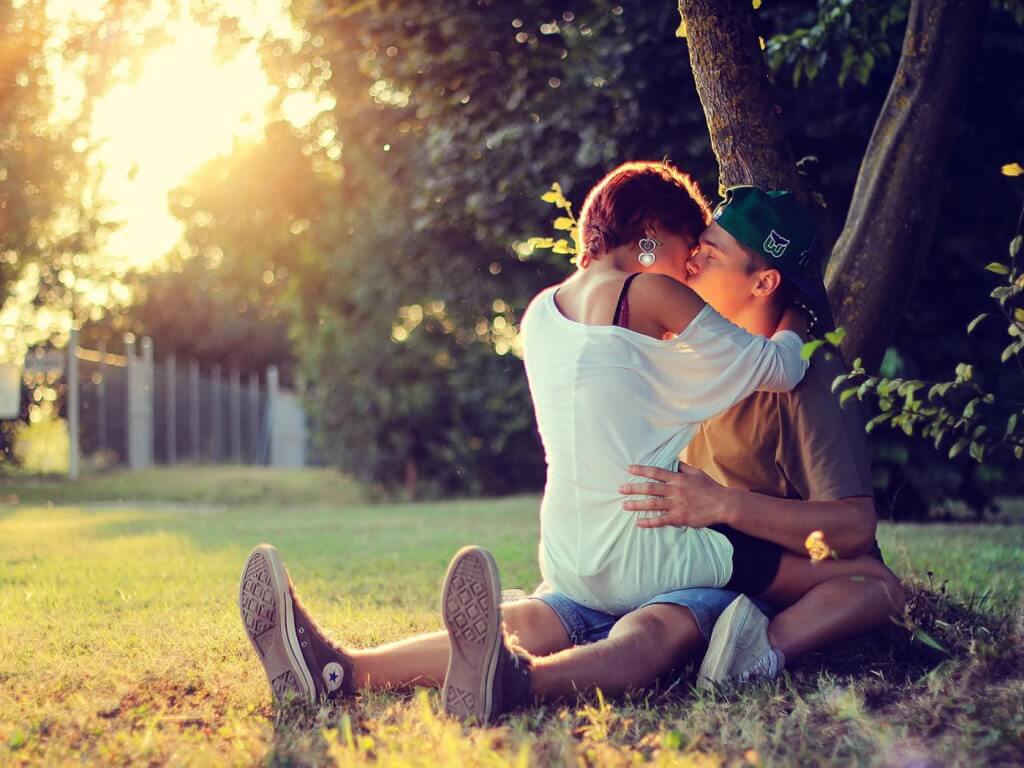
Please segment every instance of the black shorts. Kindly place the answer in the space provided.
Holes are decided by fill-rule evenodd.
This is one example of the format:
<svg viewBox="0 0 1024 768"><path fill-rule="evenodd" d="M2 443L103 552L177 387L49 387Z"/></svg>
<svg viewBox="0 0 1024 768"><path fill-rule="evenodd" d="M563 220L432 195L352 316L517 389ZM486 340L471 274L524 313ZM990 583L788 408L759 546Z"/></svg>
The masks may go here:
<svg viewBox="0 0 1024 768"><path fill-rule="evenodd" d="M725 525L711 525L710 528L724 535L733 546L732 567L732 575L729 581L723 588L753 596L763 593L770 585L777 575L783 551L781 546L767 540L756 538Z"/></svg>

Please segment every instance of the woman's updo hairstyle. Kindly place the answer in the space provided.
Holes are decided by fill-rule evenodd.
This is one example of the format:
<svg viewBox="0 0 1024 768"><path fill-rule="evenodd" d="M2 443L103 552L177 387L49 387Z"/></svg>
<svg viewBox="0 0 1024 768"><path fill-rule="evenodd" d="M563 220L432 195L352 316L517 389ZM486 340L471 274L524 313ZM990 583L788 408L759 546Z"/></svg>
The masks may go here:
<svg viewBox="0 0 1024 768"><path fill-rule="evenodd" d="M666 161L635 161L622 164L605 175L588 194L581 211L579 223L583 251L581 263L585 267L591 257L599 256L627 243L636 244L646 236L645 225L651 222L675 234L692 234L696 237L710 220L710 206L693 180Z"/></svg>

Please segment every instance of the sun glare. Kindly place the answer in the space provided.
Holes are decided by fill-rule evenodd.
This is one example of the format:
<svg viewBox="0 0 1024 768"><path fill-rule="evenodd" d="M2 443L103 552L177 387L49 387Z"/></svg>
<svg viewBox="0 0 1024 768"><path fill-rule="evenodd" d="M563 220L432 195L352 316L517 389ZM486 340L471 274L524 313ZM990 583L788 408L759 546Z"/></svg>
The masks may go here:
<svg viewBox="0 0 1024 768"><path fill-rule="evenodd" d="M95 108L93 138L104 143L96 156L103 174L101 192L112 204L109 215L124 224L110 241L109 250L121 268L149 265L170 250L182 232L182 225L168 212L167 195L208 159L231 150L235 138L258 139L264 126L266 108L274 94L254 48L244 48L230 60L218 62L215 55L217 31L184 21L173 33L173 42L155 50L146 60L137 80L113 88Z"/></svg>

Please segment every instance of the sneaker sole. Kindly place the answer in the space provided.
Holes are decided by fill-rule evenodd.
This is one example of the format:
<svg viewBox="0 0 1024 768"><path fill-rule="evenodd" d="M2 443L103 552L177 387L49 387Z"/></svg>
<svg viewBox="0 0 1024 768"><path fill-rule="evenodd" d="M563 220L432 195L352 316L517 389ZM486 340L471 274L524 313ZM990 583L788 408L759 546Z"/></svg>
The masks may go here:
<svg viewBox="0 0 1024 768"><path fill-rule="evenodd" d="M720 685L727 681L727 673L735 659L737 651L737 640L742 631L744 624L748 621L756 607L748 598L740 596L730 604L715 623L707 651L698 673L698 688L707 689L713 684Z"/></svg>
<svg viewBox="0 0 1024 768"><path fill-rule="evenodd" d="M464 720L475 716L481 723L489 723L493 707L493 688L499 648L502 641L500 611L500 582L496 564L490 553L480 547L465 547L456 554L450 565L445 579L442 600L442 616L449 634L450 658L442 694L443 707L447 713Z"/></svg>
<svg viewBox="0 0 1024 768"><path fill-rule="evenodd" d="M239 609L246 633L263 666L275 698L282 703L288 697L300 697L311 704L316 704L317 695L313 677L303 658L295 628L293 605L285 568L275 548L266 543L255 548L248 557L243 567L239 590Z"/></svg>

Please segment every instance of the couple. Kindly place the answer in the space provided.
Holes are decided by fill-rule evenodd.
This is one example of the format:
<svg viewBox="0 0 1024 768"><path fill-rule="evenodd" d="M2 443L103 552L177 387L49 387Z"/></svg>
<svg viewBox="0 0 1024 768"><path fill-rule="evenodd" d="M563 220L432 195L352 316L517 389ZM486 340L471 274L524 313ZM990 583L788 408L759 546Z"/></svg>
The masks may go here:
<svg viewBox="0 0 1024 768"><path fill-rule="evenodd" d="M628 163L610 172L590 193L579 218L583 250L576 275L536 296L523 318L524 357L548 464L548 479L542 504L540 558L545 583L530 597L503 603L495 560L483 549L468 546L455 555L445 579L441 610L447 630L368 649L342 648L332 642L303 609L274 547L260 545L244 565L239 601L244 625L278 699L291 692L312 701L354 694L363 688L442 684L446 711L490 724L505 712L595 686L610 694L645 685L701 657L700 683L777 676L787 663L831 643L882 627L903 605L902 585L882 563L874 537L876 520L862 425L854 413L841 410L829 387L839 363L818 358L804 374L796 332L806 332L807 316L791 307L798 297L828 321L824 290L807 263L815 235L810 219L789 193L732 187L710 221L708 205L690 179L665 163ZM814 530L822 530L838 559L814 564L805 557L805 539Z"/></svg>

